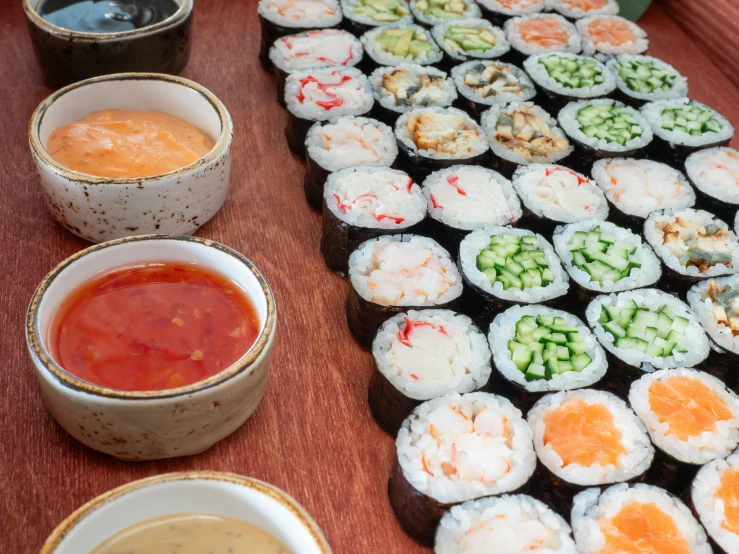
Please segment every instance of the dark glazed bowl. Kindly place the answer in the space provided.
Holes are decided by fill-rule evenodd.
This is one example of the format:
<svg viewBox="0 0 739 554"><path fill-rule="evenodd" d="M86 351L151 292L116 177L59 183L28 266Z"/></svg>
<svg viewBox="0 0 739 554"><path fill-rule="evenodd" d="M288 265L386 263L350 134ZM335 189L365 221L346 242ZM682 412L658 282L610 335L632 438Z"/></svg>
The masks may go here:
<svg viewBox="0 0 739 554"><path fill-rule="evenodd" d="M67 30L52 24L38 14L37 9L43 0L22 0L28 23L29 32L39 64L44 74L48 85L55 88L93 77L109 74L131 72L150 72L176 74L182 71L187 64L190 54L193 0L173 0L180 6L174 15L162 22L139 29L115 33L89 33Z"/></svg>

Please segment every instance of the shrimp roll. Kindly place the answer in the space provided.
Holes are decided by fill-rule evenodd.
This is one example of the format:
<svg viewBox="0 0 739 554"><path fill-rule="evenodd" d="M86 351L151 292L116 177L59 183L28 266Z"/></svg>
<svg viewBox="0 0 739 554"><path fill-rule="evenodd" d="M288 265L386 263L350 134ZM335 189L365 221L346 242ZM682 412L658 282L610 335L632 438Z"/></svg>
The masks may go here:
<svg viewBox="0 0 739 554"><path fill-rule="evenodd" d="M654 457L654 450L644 424L624 401L609 393L597 390L576 390L559 392L545 396L528 413L527 420L533 432L535 449L540 463L532 483L536 483L534 494L560 513L570 513L574 496L589 487L642 480Z"/></svg>
<svg viewBox="0 0 739 554"><path fill-rule="evenodd" d="M736 149L725 147L717 147L698 151L688 156L685 163L686 175L695 188L698 200L698 205L729 223L733 222L739 208L739 153Z"/></svg>
<svg viewBox="0 0 739 554"><path fill-rule="evenodd" d="M554 554L578 554L570 527L563 517L553 511L542 502L528 495L520 494L484 498L468 502L455 506L444 515L440 522L436 535L434 550L434 554L478 554L492 552L499 554L520 554L524 552Z"/></svg>
<svg viewBox="0 0 739 554"><path fill-rule="evenodd" d="M511 18L540 13L547 8L547 0L477 0L484 17L496 25L501 27Z"/></svg>
<svg viewBox="0 0 739 554"><path fill-rule="evenodd" d="M408 309L439 308L455 309L461 302L462 278L449 254L434 240L422 236L406 234L402 235L384 236L364 242L350 255L348 276L351 284L346 305L347 320L349 328L359 343L366 348L370 348L378 328L388 318Z"/></svg>
<svg viewBox="0 0 739 554"><path fill-rule="evenodd" d="M648 482L662 487L676 494L681 494L694 478L700 466L712 460L728 456L739 445L739 398L714 376L692 369L677 368L661 370L646 374L632 384L629 395L630 404L645 425L657 450L654 462L647 476Z"/></svg>
<svg viewBox="0 0 739 554"><path fill-rule="evenodd" d="M497 172L482 167L461 165L448 168L432 173L423 183L423 193L426 197L429 216L426 223L427 233L450 252L453 258L457 258L460 242L471 231L492 226L507 225L515 225L522 215L520 202L510 182Z"/></svg>
<svg viewBox="0 0 739 554"><path fill-rule="evenodd" d="M619 13L619 5L617 0L551 0L550 7L562 15L570 19L574 20L596 15L615 15Z"/></svg>
<svg viewBox="0 0 739 554"><path fill-rule="evenodd" d="M374 102L372 88L367 77L356 68L325 67L295 71L287 77L285 87L285 99L288 112L288 118L285 133L288 144L292 152L301 157L305 157L305 142L309 128L317 121L325 121L337 116L360 116L370 111Z"/></svg>
<svg viewBox="0 0 739 554"><path fill-rule="evenodd" d="M520 409L526 413L543 395L553 391L578 389L595 385L605 374L607 367L604 351L588 328L580 319L569 313L541 306L514 306L495 317L490 327L488 338L492 352L495 370L490 381L489 389L504 394Z"/></svg>
<svg viewBox="0 0 739 554"><path fill-rule="evenodd" d="M413 23L413 18L406 0L341 0L341 4L345 23L354 34L360 35L376 27L391 24L401 24L405 25Z"/></svg>
<svg viewBox="0 0 739 554"><path fill-rule="evenodd" d="M479 7L474 0L410 0L410 8L413 15L416 20L423 25L430 27L449 21L453 21L481 17L481 12Z"/></svg>
<svg viewBox="0 0 739 554"><path fill-rule="evenodd" d="M532 441L532 432L518 409L503 397L483 392L463 394L452 394L430 400L417 407L403 423L396 440L396 461L388 486L391 505L401 525L407 533L422 544L429 546L433 544L438 523L445 512L456 504L488 496L519 491L527 484L537 464Z"/></svg>
<svg viewBox="0 0 739 554"><path fill-rule="evenodd" d="M532 99L536 94L534 84L524 71L512 65L498 61L473 60L458 65L451 70L451 74L458 91L462 96L459 100L459 107L466 110L478 119L484 111L495 105L502 105L511 102L522 102Z"/></svg>
<svg viewBox="0 0 739 554"><path fill-rule="evenodd" d="M642 107L645 103L655 101L682 98L688 95L687 79L683 76L672 66L663 61L653 57L643 55L621 54L608 60L606 66L614 75L618 92L618 99L634 107Z"/></svg>
<svg viewBox="0 0 739 554"><path fill-rule="evenodd" d="M460 243L459 262L465 287L463 299L464 311L481 326L488 326L494 316L515 304L544 304L555 307L562 303L569 287L567 275L552 247L544 238L528 230L505 227L490 227L470 233Z"/></svg>
<svg viewBox="0 0 739 554"><path fill-rule="evenodd" d="M706 530L715 554L729 554L739 552L739 454L734 454L724 459L716 459L703 466L698 472L689 490L689 502Z"/></svg>
<svg viewBox="0 0 739 554"><path fill-rule="evenodd" d="M429 31L418 25L410 24L393 24L374 28L360 37L362 43L369 58L374 63L374 68L382 66L397 66L404 63L410 63L422 65L436 64L442 60L443 53L433 39Z"/></svg>
<svg viewBox="0 0 739 554"><path fill-rule="evenodd" d="M514 62L521 63L529 56L539 54L556 52L577 53L581 52L581 37L575 26L560 15L547 13L514 17L505 22L504 28L506 37L512 48L510 56Z"/></svg>
<svg viewBox="0 0 739 554"><path fill-rule="evenodd" d="M587 55L606 58L612 56L623 54L643 54L650 47L646 32L633 22L617 15L592 15L576 21L576 27L582 37L582 43L583 53Z"/></svg>
<svg viewBox="0 0 739 554"><path fill-rule="evenodd" d="M424 401L451 393L467 393L481 388L487 383L491 373L491 355L485 336L469 317L452 311L427 309L420 311L413 310L396 315L384 322L375 336L372 347L375 369L370 381L368 399L373 416L380 426L390 434L395 435L412 410Z"/></svg>
<svg viewBox="0 0 739 554"><path fill-rule="evenodd" d="M453 20L435 25L432 29L432 36L444 52L444 58L443 62L448 68L463 62L473 59L490 59L503 57L511 48L501 28L493 26L487 19L472 19Z"/></svg>
<svg viewBox="0 0 739 554"><path fill-rule="evenodd" d="M571 519L577 548L581 554L628 553L667 553L708 554L712 552L704 530L681 500L660 488L641 483L632 485L618 484L605 489L591 488L575 496Z"/></svg>

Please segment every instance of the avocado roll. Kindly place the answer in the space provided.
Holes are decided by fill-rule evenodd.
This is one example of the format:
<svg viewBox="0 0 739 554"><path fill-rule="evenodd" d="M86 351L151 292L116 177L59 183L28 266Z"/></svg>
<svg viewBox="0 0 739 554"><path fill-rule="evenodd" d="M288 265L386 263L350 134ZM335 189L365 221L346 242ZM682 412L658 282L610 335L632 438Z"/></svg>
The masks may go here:
<svg viewBox="0 0 739 554"><path fill-rule="evenodd" d="M344 22L353 33L360 35L376 27L391 24L413 24L413 18L406 0L341 0L341 6L344 18Z"/></svg>
<svg viewBox="0 0 739 554"><path fill-rule="evenodd" d="M526 485L536 466L531 431L519 411L505 398L490 393L475 392L462 395L452 394L430 400L417 407L403 423L396 440L396 461L388 486L391 505L403 529L421 544L432 546L438 523L445 512L456 504L488 496L519 491Z"/></svg>
<svg viewBox="0 0 739 554"><path fill-rule="evenodd" d="M491 371L490 361L491 355L485 336L469 317L449 310L427 310L400 313L384 322L377 332L371 347L376 367L370 380L368 398L370 408L375 419L384 430L393 435L397 433L403 421L413 409L424 401L451 393L468 393L483 387L488 381Z"/></svg>
<svg viewBox="0 0 739 554"><path fill-rule="evenodd" d="M448 21L475 18L481 18L481 11L477 4L472 0L410 0L410 9L415 19L421 24L430 27Z"/></svg>
<svg viewBox="0 0 739 554"><path fill-rule="evenodd" d="M498 61L473 60L458 65L451 70L451 75L458 90L462 97L459 101L460 107L466 110L476 118L480 117L484 111L494 105L500 105L512 102L522 102L532 99L536 94L534 84L524 71L512 65Z"/></svg>
<svg viewBox="0 0 739 554"><path fill-rule="evenodd" d="M374 28L362 35L360 39L365 49L365 53L374 64L374 68L382 66L397 66L403 63L410 63L422 65L436 64L442 60L444 54L433 40L429 31L420 26L412 24L393 24Z"/></svg>
<svg viewBox="0 0 739 554"><path fill-rule="evenodd" d="M690 503L707 533L715 554L726 554L739 552L739 498L739 454L734 453L725 459L716 459L704 465L698 472L690 488Z"/></svg>
<svg viewBox="0 0 739 554"><path fill-rule="evenodd" d="M583 53L590 56L605 57L623 54L643 54L650 47L646 32L633 22L617 15L593 15L577 20L576 25L577 29L582 37L582 45Z"/></svg>
<svg viewBox="0 0 739 554"><path fill-rule="evenodd" d="M432 36L444 52L445 56L444 60L446 65L450 67L472 59L491 59L498 58L506 54L511 49L501 28L492 25L489 21L482 19L462 19L441 23L432 27Z"/></svg>
<svg viewBox="0 0 739 554"><path fill-rule="evenodd" d="M484 17L490 21L495 25L502 27L510 18L540 13L547 8L547 0L477 0Z"/></svg>
<svg viewBox="0 0 739 554"><path fill-rule="evenodd" d="M638 108L649 102L687 97L688 93L687 79L683 76L672 66L663 61L653 57L643 55L621 54L608 60L606 65L615 77L619 95L619 99L627 104Z"/></svg>
<svg viewBox="0 0 739 554"><path fill-rule="evenodd" d="M575 20L590 16L599 15L615 15L619 13L619 5L617 0L552 0L549 7L569 19Z"/></svg>
<svg viewBox="0 0 739 554"><path fill-rule="evenodd" d="M730 223L734 221L739 205L739 151L726 147L717 147L698 151L688 156L685 163L686 175L694 187L698 198L698 205Z"/></svg>
<svg viewBox="0 0 739 554"><path fill-rule="evenodd" d="M575 26L560 15L548 13L541 13L512 18L505 22L504 28L507 40L512 46L511 57L514 62L522 63L528 56L554 52L577 53L581 52L581 38Z"/></svg>

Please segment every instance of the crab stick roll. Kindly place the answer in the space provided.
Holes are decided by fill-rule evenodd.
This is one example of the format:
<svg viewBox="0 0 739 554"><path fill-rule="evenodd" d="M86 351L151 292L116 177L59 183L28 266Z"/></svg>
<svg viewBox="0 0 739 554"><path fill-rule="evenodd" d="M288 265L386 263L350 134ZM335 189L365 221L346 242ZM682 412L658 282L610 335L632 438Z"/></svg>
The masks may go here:
<svg viewBox="0 0 739 554"><path fill-rule="evenodd" d="M469 317L452 311L427 309L420 311L413 310L396 315L384 322L375 336L372 347L375 369L370 381L368 399L375 420L390 434L395 435L412 410L424 401L451 393L469 393L486 385L491 373L490 359L491 355L485 336Z"/></svg>
<svg viewBox="0 0 739 554"><path fill-rule="evenodd" d="M460 243L459 262L465 286L463 301L464 311L482 326L488 325L495 315L515 304L543 304L555 306L562 302L568 290L568 277L551 245L542 237L528 230L505 227L490 227L469 233Z"/></svg>
<svg viewBox="0 0 739 554"><path fill-rule="evenodd" d="M543 553L550 554L578 554L572 535L570 527L563 517L553 511L542 502L528 495L519 494L484 498L464 503L454 507L444 515L440 522L436 535L434 550L434 554L477 554L492 552L499 554Z"/></svg>
<svg viewBox="0 0 739 554"><path fill-rule="evenodd" d="M577 29L582 36L582 43L583 53L590 56L613 56L623 54L643 54L648 49L649 45L646 32L637 25L622 17L615 15L593 15L576 21Z"/></svg>
<svg viewBox="0 0 739 554"><path fill-rule="evenodd" d="M501 27L511 18L540 13L547 8L547 0L477 0L484 17L496 25Z"/></svg>
<svg viewBox="0 0 739 554"><path fill-rule="evenodd" d="M366 348L370 348L375 335L382 322L394 315L410 309L437 308L454 309L460 304L462 291L462 278L449 254L434 240L422 236L408 235L384 236L364 242L350 255L348 276L351 284L346 305L348 327L360 344Z"/></svg>
<svg viewBox="0 0 739 554"><path fill-rule="evenodd" d="M510 182L497 172L478 166L467 166L461 165L448 168L432 173L423 183L423 193L426 198L429 215L426 224L429 235L436 240L450 252L455 260L457 256L460 242L471 231L497 225L515 225L522 215L520 203Z"/></svg>
<svg viewBox="0 0 739 554"><path fill-rule="evenodd" d="M599 15L615 15L619 13L619 5L617 0L552 0L549 6L562 15L570 19L579 19L590 16Z"/></svg>
<svg viewBox="0 0 739 554"><path fill-rule="evenodd" d="M391 505L401 525L408 534L424 545L432 546L438 523L445 512L456 504L488 496L519 491L526 485L536 466L536 457L533 447L531 430L519 411L506 398L488 393L476 392L462 395L452 394L428 401L417 407L403 423L396 440L396 462L388 486Z"/></svg>
<svg viewBox="0 0 739 554"><path fill-rule="evenodd" d="M608 60L606 65L615 77L618 90L620 94L619 99L634 107L642 107L645 103L655 101L682 98L688 95L687 79L683 76L672 66L663 61L653 57L642 55L622 54Z"/></svg>
<svg viewBox="0 0 739 554"><path fill-rule="evenodd" d="M506 21L504 28L506 37L512 48L511 57L517 62L523 62L525 58L532 55L556 52L577 53L581 52L581 38L575 26L560 15L548 13L535 14L512 18Z"/></svg>
<svg viewBox="0 0 739 554"><path fill-rule="evenodd" d="M362 34L376 27L391 24L413 24L413 18L406 0L341 0L341 5L345 22L351 31L358 35Z"/></svg>
<svg viewBox="0 0 739 554"><path fill-rule="evenodd" d="M707 533L712 545L714 553L727 554L739 552L739 454L734 454L724 459L716 459L703 466L698 472L691 486L689 493L690 503Z"/></svg>
<svg viewBox="0 0 739 554"><path fill-rule="evenodd" d="M506 54L510 49L504 33L499 27L495 27L487 20L474 18L470 19L453 20L435 25L432 29L432 36L444 52L444 62L446 66L450 67L472 59L489 59L498 58Z"/></svg>
<svg viewBox="0 0 739 554"><path fill-rule="evenodd" d="M653 462L654 452L646 429L641 421L626 403L612 394L597 390L574 390L547 395L537 402L528 414L527 420L533 432L535 449L540 462L535 479L537 496L560 513L570 513L574 496L588 487L640 480Z"/></svg>
<svg viewBox="0 0 739 554"><path fill-rule="evenodd" d="M420 23L429 27L451 21L481 17L481 12L479 7L474 0L410 0L410 9L415 19Z"/></svg>
<svg viewBox="0 0 739 554"><path fill-rule="evenodd" d="M714 459L728 456L739 445L739 398L714 376L697 370L680 368L662 370L646 374L632 384L629 395L630 404L646 426L658 452L648 475L648 481L680 495L693 479L700 466Z"/></svg>
<svg viewBox="0 0 739 554"><path fill-rule="evenodd" d="M403 63L412 63L422 65L436 64L442 60L443 53L433 39L430 32L419 25L407 24L393 24L375 28L362 35L360 39L370 60L374 63L375 68L382 66L397 66Z"/></svg>
<svg viewBox="0 0 739 554"><path fill-rule="evenodd" d="M685 163L686 175L694 187L698 198L698 205L728 222L733 222L739 207L739 153L736 149L725 147L717 147L698 151L688 156Z"/></svg>
<svg viewBox="0 0 739 554"><path fill-rule="evenodd" d="M494 105L500 105L512 102L522 102L532 99L536 94L534 84L524 71L512 65L498 61L473 60L458 65L451 70L451 75L458 90L462 97L459 102L461 108L471 113L474 117L479 118L485 110Z"/></svg>
<svg viewBox="0 0 739 554"><path fill-rule="evenodd" d="M593 488L582 492L575 497L571 520L577 547L581 554L627 553L672 554L710 554L711 550L705 532L682 501L661 488L639 483L633 485L619 484L605 489Z"/></svg>

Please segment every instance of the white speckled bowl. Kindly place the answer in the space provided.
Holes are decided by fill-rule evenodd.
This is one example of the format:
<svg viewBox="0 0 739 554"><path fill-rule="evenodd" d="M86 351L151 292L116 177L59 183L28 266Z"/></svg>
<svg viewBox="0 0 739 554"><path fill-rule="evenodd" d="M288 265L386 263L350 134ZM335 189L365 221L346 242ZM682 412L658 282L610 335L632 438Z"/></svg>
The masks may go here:
<svg viewBox="0 0 739 554"><path fill-rule="evenodd" d="M39 554L80 554L88 552L108 537L129 526L150 518L183 512L212 514L244 520L260 527L277 537L295 554L331 554L331 550L324 536L312 518L295 500L282 490L258 480L230 473L204 472L172 473L133 482L107 492L84 505L72 514L53 531L42 548Z"/></svg>
<svg viewBox="0 0 739 554"><path fill-rule="evenodd" d="M153 233L191 234L217 213L226 198L230 177L233 126L229 113L221 102L205 88L187 79L162 74L130 73L97 77L73 84L54 93L42 102L32 115L29 128L29 142L47 204L53 216L74 234L93 243L129 236ZM45 146L51 133L55 128L75 122L92 112L108 108L144 111L160 110L185 120L209 134L216 142L212 150L202 158L190 165L175 171L151 177L124 179L97 177L74 171L56 162L46 150Z"/></svg>
<svg viewBox="0 0 739 554"><path fill-rule="evenodd" d="M27 313L26 330L27 343L47 407L61 426L75 438L89 447L124 460L148 460L198 454L238 429L257 408L265 393L272 356L277 319L274 298L266 280L249 260L234 250L218 243L196 237L147 235L114 240L90 247L63 261L45 277L34 294ZM156 391L128 391L105 388L80 379L66 372L53 358L47 346L50 323L55 312L69 294L89 279L118 267L157 261L195 263L220 272L245 291L253 303L261 323L260 332L253 346L234 364L210 378L183 387Z"/></svg>

